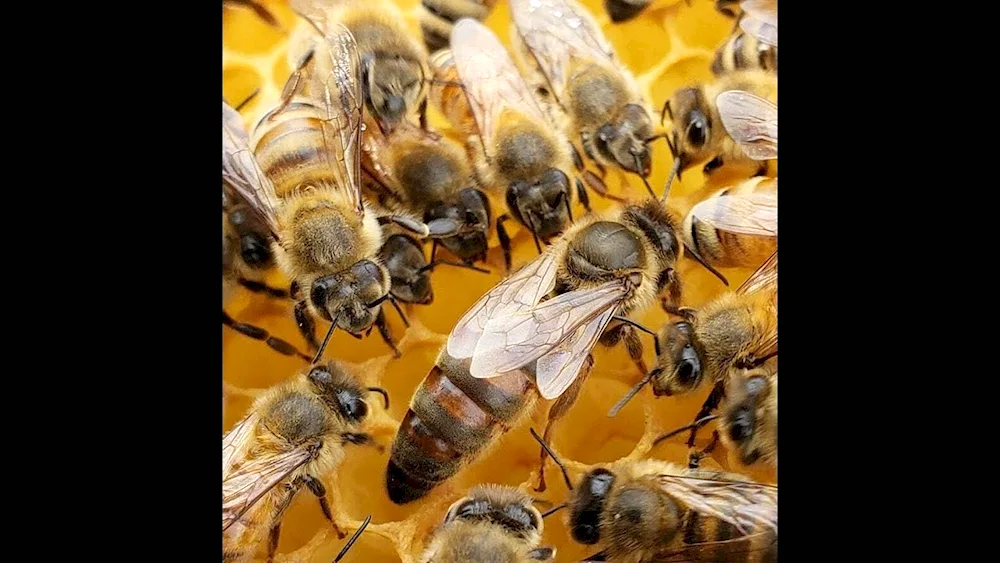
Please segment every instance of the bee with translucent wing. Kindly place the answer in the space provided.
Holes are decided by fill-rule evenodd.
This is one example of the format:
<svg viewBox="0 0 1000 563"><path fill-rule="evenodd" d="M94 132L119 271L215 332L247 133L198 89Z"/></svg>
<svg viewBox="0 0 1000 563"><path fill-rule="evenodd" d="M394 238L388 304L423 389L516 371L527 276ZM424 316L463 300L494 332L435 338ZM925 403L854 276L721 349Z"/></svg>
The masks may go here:
<svg viewBox="0 0 1000 563"><path fill-rule="evenodd" d="M733 90L721 92L715 99L723 125L731 138L740 144L744 153L754 160L777 159L778 131L778 113L777 106L766 99L748 92Z"/></svg>
<svg viewBox="0 0 1000 563"><path fill-rule="evenodd" d="M757 177L717 191L694 206L685 218L681 231L686 244L697 251L706 262L716 267L756 267L772 255L777 248L777 178Z"/></svg>

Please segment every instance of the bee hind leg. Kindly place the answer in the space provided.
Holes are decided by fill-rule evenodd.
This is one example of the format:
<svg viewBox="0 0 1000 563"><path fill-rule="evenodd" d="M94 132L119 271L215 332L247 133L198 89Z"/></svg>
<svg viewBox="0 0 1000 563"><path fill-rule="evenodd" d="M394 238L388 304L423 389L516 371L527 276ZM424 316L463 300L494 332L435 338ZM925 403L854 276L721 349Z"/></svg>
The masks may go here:
<svg viewBox="0 0 1000 563"><path fill-rule="evenodd" d="M505 214L497 218L496 226L498 237L504 257L506 270L509 274L512 266L511 245L510 238L503 224L503 223L511 218Z"/></svg>
<svg viewBox="0 0 1000 563"><path fill-rule="evenodd" d="M549 410L547 423L542 438L543 443L550 444L549 438L555 423L565 415L576 401L584 383L593 368L594 361L592 355L588 355L575 381L556 401ZM544 492L547 488L544 471L547 454L545 449L541 448L540 458L539 479L538 487L534 488L535 492Z"/></svg>
<svg viewBox="0 0 1000 563"><path fill-rule="evenodd" d="M247 337L264 342L268 346L273 350L287 356L296 356L308 362L313 359L300 351L295 346L284 340L270 335L265 329L252 325L235 321L223 310L223 325Z"/></svg>
<svg viewBox="0 0 1000 563"><path fill-rule="evenodd" d="M702 459L710 454L716 447L720 439L718 430L717 429L713 431L712 438L708 445L700 451L692 452L689 455L688 465L689 469L694 469L698 468Z"/></svg>
<svg viewBox="0 0 1000 563"><path fill-rule="evenodd" d="M315 333L316 327L315 322L308 311L306 301L298 301L294 308L294 314L297 326L300 332L310 347L314 352L319 350L319 343Z"/></svg>
<svg viewBox="0 0 1000 563"><path fill-rule="evenodd" d="M712 413L718 406L724 394L724 389L723 380L716 383L699 412L694 419L696 422ZM698 425L691 430L687 445L690 449L694 447L696 435L699 428Z"/></svg>
<svg viewBox="0 0 1000 563"><path fill-rule="evenodd" d="M314 477L307 475L301 478L303 482L306 486L317 498L324 516L331 524L339 539L343 539L346 535L337 525L333 518L331 510L326 497L326 490L322 483Z"/></svg>
<svg viewBox="0 0 1000 563"><path fill-rule="evenodd" d="M269 533L267 557L266 559L267 563L271 563L277 550L280 533L281 517L290 504L295 495L297 487L289 487L286 495L277 509L275 523Z"/></svg>

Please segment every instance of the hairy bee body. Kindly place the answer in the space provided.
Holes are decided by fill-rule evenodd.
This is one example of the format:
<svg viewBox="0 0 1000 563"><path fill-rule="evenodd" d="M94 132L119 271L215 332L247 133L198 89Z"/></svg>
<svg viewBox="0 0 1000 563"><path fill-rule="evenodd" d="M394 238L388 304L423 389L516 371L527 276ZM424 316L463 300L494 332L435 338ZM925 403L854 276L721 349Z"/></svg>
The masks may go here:
<svg viewBox="0 0 1000 563"><path fill-rule="evenodd" d="M744 482L750 481L742 475L699 469L689 469L658 460L622 461L592 470L584 478L569 501L569 522L573 538L582 544L602 544L603 560L611 562L646 563L665 561L705 561L762 562L777 561L777 535L771 529L744 537L733 524L690 507L684 500L669 493L660 481L661 475Z"/></svg>
<svg viewBox="0 0 1000 563"><path fill-rule="evenodd" d="M375 214L369 212L359 219L349 199L348 191L337 187L338 179L326 153L322 117L327 113L307 97L294 97L285 110L265 114L251 135L251 147L262 169L274 185L276 194L282 202L279 212L279 243L274 245L277 262L288 276L304 288L311 288L317 279L351 270L361 262L364 268L377 268L380 293L373 290L366 300L373 301L389 291L390 277L378 257L382 242L382 232ZM320 306L321 299L304 299L310 312L329 321L333 320L328 309ZM363 312L356 311L358 317L365 316Z"/></svg>
<svg viewBox="0 0 1000 563"><path fill-rule="evenodd" d="M401 504L420 498L468 464L480 458L502 433L516 426L531 412L539 398L532 362L520 369L491 378L479 379L470 375L470 358L459 360L450 356L445 348L440 354L435 366L417 389L395 439L387 471L387 487L391 501ZM651 304L661 290L679 298L679 286L671 272L682 251L676 235L676 219L655 199L642 204L613 209L601 215L589 215L576 223L548 249L557 263L554 288L549 297L575 290L594 288L621 277L633 278L632 288L619 305L618 314L628 315ZM641 344L629 340L631 326L616 321L609 324L599 342L610 347L625 338L631 354L636 350L641 359ZM579 387L560 398L571 402ZM581 369L589 373L590 366Z"/></svg>
<svg viewBox="0 0 1000 563"><path fill-rule="evenodd" d="M722 381L733 369L745 364L754 364L757 360L752 351L770 348L766 345L767 338L777 332L777 314L774 289L748 294L727 292L717 297L699 309L693 327L685 322L667 325L659 332L659 338L665 352L658 357L652 380L653 391L656 396L677 394Z"/></svg>
<svg viewBox="0 0 1000 563"><path fill-rule="evenodd" d="M471 562L516 563L551 560L555 554L552 548L535 549L540 541L543 529L543 521L540 513L532 505L532 499L526 494L512 487L495 485L481 485L470 490L467 496L455 502L449 509L442 524L434 530L420 561L424 563L464 563Z"/></svg>
<svg viewBox="0 0 1000 563"><path fill-rule="evenodd" d="M777 47L763 42L752 35L746 33L740 29L736 30L717 50L711 68L714 75L720 76L734 71L756 69L777 74L778 64Z"/></svg>
<svg viewBox="0 0 1000 563"><path fill-rule="evenodd" d="M720 93L731 90L740 90L757 95L773 103L777 102L777 77L772 73L755 69L728 73L711 82L682 88L676 91L669 101L667 108L677 136L676 149L682 171L707 160L703 171L708 175L723 167L747 176L760 175L769 172L767 162L751 159L725 130L715 100Z"/></svg>
<svg viewBox="0 0 1000 563"><path fill-rule="evenodd" d="M752 465L760 461L777 469L777 422L778 418L777 377L777 359L774 358L761 367L750 370L742 370L730 376L726 384L726 399L722 409L719 432L720 440L728 450L735 453L739 462L745 465Z"/></svg>
<svg viewBox="0 0 1000 563"><path fill-rule="evenodd" d="M360 399L365 392L356 381L332 362L321 368L316 368L308 375L302 374L267 391L256 399L249 412L255 419L246 418L241 424L254 424L241 448L231 472L237 472L243 467L263 460L279 458L304 447L314 448L309 459L269 490L223 533L223 560L229 563L251 561L263 541L278 525L288 504L305 483L305 479L318 479L336 469L345 457L341 436L358 428L367 411ZM350 397L353 408L344 409L338 405L338 395Z"/></svg>
<svg viewBox="0 0 1000 563"><path fill-rule="evenodd" d="M756 267L769 258L777 249L777 236L760 235L721 229L706 221L699 220L692 209L684 219L681 230L685 243L711 265L722 267ZM742 196L750 194L776 194L776 181L767 177L759 176L730 187L721 189L708 196L705 201L726 196Z"/></svg>
<svg viewBox="0 0 1000 563"><path fill-rule="evenodd" d="M498 0L422 0L418 16L425 44L430 52L447 47L450 42L450 34L454 23L463 18L470 18L482 21L486 18Z"/></svg>

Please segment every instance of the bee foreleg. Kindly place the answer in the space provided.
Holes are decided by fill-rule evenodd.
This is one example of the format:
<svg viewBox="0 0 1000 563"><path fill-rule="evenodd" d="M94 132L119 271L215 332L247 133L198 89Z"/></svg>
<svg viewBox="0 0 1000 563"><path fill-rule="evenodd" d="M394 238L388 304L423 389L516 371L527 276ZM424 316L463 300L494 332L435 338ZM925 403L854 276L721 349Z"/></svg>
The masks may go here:
<svg viewBox="0 0 1000 563"><path fill-rule="evenodd" d="M584 383L593 368L594 361L592 355L588 355L576 379L556 401L549 410L547 423L541 440L546 444L550 443L549 438L555 423L565 415L576 401ZM547 452L543 447L540 454L539 485L534 490L542 493L547 488L544 471Z"/></svg>
<svg viewBox="0 0 1000 563"><path fill-rule="evenodd" d="M511 240L503 224L503 223L511 218L505 214L497 218L496 226L498 237L503 252L507 272L509 273L512 267L511 246Z"/></svg>
<svg viewBox="0 0 1000 563"><path fill-rule="evenodd" d="M622 328L624 335L624 342L629 355L640 371L640 376L643 377L649 372L643 358L644 352L644 347L637 331L634 327L626 326Z"/></svg>
<svg viewBox="0 0 1000 563"><path fill-rule="evenodd" d="M372 437L372 436L366 433L343 433L341 436L343 444L368 445L374 447L380 452L384 452L384 447L376 442Z"/></svg>
<svg viewBox="0 0 1000 563"><path fill-rule="evenodd" d="M586 184L600 196L606 199L625 203L626 199L610 194L608 190L607 186L603 180L589 170L583 170L583 178Z"/></svg>
<svg viewBox="0 0 1000 563"><path fill-rule="evenodd" d="M717 408L724 394L724 385L721 380L716 383L699 412L693 420L698 421L708 415ZM695 426L691 431L687 444L690 449L694 446L696 435L699 427Z"/></svg>
<svg viewBox="0 0 1000 563"><path fill-rule="evenodd" d="M720 439L718 430L717 429L713 431L712 439L706 447L699 451L689 453L688 469L695 469L699 467L700 461L714 450Z"/></svg>
<svg viewBox="0 0 1000 563"><path fill-rule="evenodd" d="M578 151L573 143L568 143L571 150L571 154L573 158L574 164L578 171L581 171L585 169L584 163Z"/></svg>
<svg viewBox="0 0 1000 563"><path fill-rule="evenodd" d="M223 310L223 324L243 335L257 340L262 341L272 349L286 356L297 356L308 362L311 358L300 351L293 345L282 339L272 336L265 330L259 327L252 325L238 322L233 319Z"/></svg>
<svg viewBox="0 0 1000 563"><path fill-rule="evenodd" d="M428 126L427 119L427 114L428 100L425 96L419 107L419 120L421 129L427 130Z"/></svg>
<svg viewBox="0 0 1000 563"><path fill-rule="evenodd" d="M309 475L304 475L301 480L307 487L317 498L324 516L331 524L340 539L347 536L337 525L333 518L331 510L326 497L326 490L323 484L317 479Z"/></svg>
<svg viewBox="0 0 1000 563"><path fill-rule="evenodd" d="M401 357L401 353L397 347L386 323L385 315L383 309L380 310L376 319L375 324L378 329L381 336L394 352L394 357L397 358Z"/></svg>
<svg viewBox="0 0 1000 563"><path fill-rule="evenodd" d="M579 177L575 178L577 194L580 201L588 213L592 212L589 201L589 197L583 184Z"/></svg>
<svg viewBox="0 0 1000 563"><path fill-rule="evenodd" d="M294 314L297 326L300 332L313 351L318 351L319 345L315 332L316 327L315 322L308 311L306 301L298 301L294 308Z"/></svg>
<svg viewBox="0 0 1000 563"><path fill-rule="evenodd" d="M704 165L703 172L706 176L711 174L715 171L723 166L724 162L721 156L717 156Z"/></svg>
<svg viewBox="0 0 1000 563"><path fill-rule="evenodd" d="M238 283L247 289L255 293L263 293L271 297L282 299L290 297L289 291L271 287L264 283L246 279L242 277L238 279Z"/></svg>

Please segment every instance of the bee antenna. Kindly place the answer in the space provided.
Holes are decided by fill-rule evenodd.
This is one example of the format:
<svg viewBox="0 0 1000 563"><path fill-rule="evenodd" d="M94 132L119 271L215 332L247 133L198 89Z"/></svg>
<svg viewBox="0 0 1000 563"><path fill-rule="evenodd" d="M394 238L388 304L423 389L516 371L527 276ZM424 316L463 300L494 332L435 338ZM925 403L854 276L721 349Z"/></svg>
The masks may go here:
<svg viewBox="0 0 1000 563"><path fill-rule="evenodd" d="M692 249L685 243L684 245L685 251L689 253L694 259L719 279L725 286L729 286L728 280L719 272L705 261L696 251Z"/></svg>
<svg viewBox="0 0 1000 563"><path fill-rule="evenodd" d="M255 88L248 96L248 97L238 104L234 109L238 112L242 110L245 106L259 94L261 88Z"/></svg>
<svg viewBox="0 0 1000 563"><path fill-rule="evenodd" d="M337 322L337 318L334 318L331 323L331 325L317 353L312 362L313 365L317 365L321 360L331 337L336 327Z"/></svg>
<svg viewBox="0 0 1000 563"><path fill-rule="evenodd" d="M574 490L567 469L563 463L554 452L537 433L533 428L530 428L531 434L559 467L561 471L568 489L571 491Z"/></svg>
<svg viewBox="0 0 1000 563"><path fill-rule="evenodd" d="M563 503L556 506L541 514L542 518L544 518L565 508L568 506L568 503Z"/></svg>
<svg viewBox="0 0 1000 563"><path fill-rule="evenodd" d="M360 536L372 519L372 515L369 515L340 552L334 560L334 563L338 563L343 558Z"/></svg>
<svg viewBox="0 0 1000 563"><path fill-rule="evenodd" d="M644 185L652 199L656 199L656 196L649 183L646 176L641 173L641 162L639 156L633 152L633 157L635 162L637 173L643 181Z"/></svg>
<svg viewBox="0 0 1000 563"><path fill-rule="evenodd" d="M706 416L692 423L676 429L660 436L655 439L650 447L654 447L659 444L659 443L687 430L698 428L719 417L718 414Z"/></svg>
<svg viewBox="0 0 1000 563"><path fill-rule="evenodd" d="M467 264L445 260L439 260L424 266L417 271L418 275L427 271L433 270L436 266L443 265L448 265L456 267L464 268L484 273L490 273L490 270L478 267L471 264Z"/></svg>
<svg viewBox="0 0 1000 563"><path fill-rule="evenodd" d="M540 255L542 252L537 233L529 214L522 214L528 224L530 231L531 231L536 248Z"/></svg>
<svg viewBox="0 0 1000 563"><path fill-rule="evenodd" d="M388 299L395 309L399 315L405 326L405 327L409 328L410 326L408 319L404 313L395 297L390 294L392 293L387 293L386 295Z"/></svg>
<svg viewBox="0 0 1000 563"><path fill-rule="evenodd" d="M615 417L618 413L641 389L644 386L652 379L653 372L650 371L634 386L630 389L628 393L613 406L609 411L607 415L610 418Z"/></svg>
<svg viewBox="0 0 1000 563"><path fill-rule="evenodd" d="M366 390L372 392L380 394L384 399L384 406L387 411L389 407L389 397L387 392L385 389L378 387L367 387Z"/></svg>
<svg viewBox="0 0 1000 563"><path fill-rule="evenodd" d="M681 160L678 156L674 155L674 162L672 168L665 185L664 191L660 198L660 201L665 204L672 185L673 180L675 176L679 177ZM672 148L671 152L674 152Z"/></svg>

